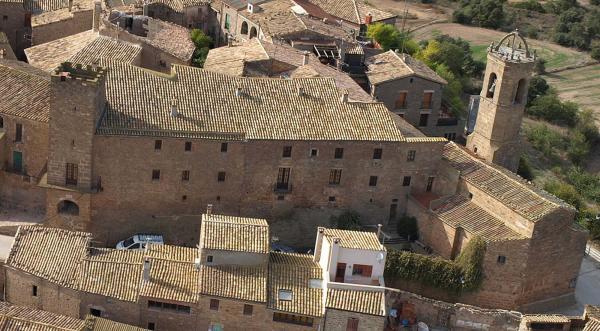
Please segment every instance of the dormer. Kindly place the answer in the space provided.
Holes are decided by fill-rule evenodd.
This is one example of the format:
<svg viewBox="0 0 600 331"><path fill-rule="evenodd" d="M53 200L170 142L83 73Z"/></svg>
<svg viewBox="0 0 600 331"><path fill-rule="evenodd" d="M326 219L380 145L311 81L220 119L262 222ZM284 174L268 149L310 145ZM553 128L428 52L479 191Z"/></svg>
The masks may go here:
<svg viewBox="0 0 600 331"><path fill-rule="evenodd" d="M250 13L256 13L258 11L258 7L253 2L249 1L247 5L247 11Z"/></svg>

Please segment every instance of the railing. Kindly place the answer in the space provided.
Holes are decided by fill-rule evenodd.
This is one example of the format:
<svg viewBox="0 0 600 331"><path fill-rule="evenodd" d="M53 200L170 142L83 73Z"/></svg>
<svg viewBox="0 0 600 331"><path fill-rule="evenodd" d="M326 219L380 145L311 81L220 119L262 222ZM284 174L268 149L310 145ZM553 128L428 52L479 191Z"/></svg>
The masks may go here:
<svg viewBox="0 0 600 331"><path fill-rule="evenodd" d="M289 183L278 183L274 184L274 192L281 193L291 192L292 190L292 185Z"/></svg>
<svg viewBox="0 0 600 331"><path fill-rule="evenodd" d="M454 126L458 125L458 119L456 118L439 118L437 122L437 126Z"/></svg>

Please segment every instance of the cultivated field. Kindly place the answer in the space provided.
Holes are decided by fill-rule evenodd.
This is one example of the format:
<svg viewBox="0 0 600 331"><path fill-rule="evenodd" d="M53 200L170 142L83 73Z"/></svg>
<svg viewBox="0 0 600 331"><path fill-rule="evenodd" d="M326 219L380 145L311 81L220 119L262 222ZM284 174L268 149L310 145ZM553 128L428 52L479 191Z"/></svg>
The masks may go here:
<svg viewBox="0 0 600 331"><path fill-rule="evenodd" d="M486 57L486 50L492 41L498 42L506 33L498 31L475 27L466 26L454 23L444 23L440 24L434 24L417 30L413 32L413 37L418 40L424 40L440 34L446 34L455 37L460 37L471 43L475 58L480 60L485 61ZM535 49L538 55L547 61L546 68L551 69L581 64L592 61L588 54L564 47L550 42L528 39L531 48Z"/></svg>

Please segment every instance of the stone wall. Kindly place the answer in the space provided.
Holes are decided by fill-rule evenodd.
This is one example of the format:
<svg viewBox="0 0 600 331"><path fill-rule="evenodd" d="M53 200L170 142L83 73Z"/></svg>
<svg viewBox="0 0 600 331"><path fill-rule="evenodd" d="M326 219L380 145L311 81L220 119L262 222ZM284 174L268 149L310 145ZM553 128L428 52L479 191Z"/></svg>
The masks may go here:
<svg viewBox="0 0 600 331"><path fill-rule="evenodd" d="M386 317L382 316L379 316L363 314L340 310L334 309L327 309L326 315L324 321L324 329L328 331L346 331L348 322L351 319L358 319L358 331L384 330Z"/></svg>
<svg viewBox="0 0 600 331"><path fill-rule="evenodd" d="M0 2L0 12L2 15L0 22L0 31L5 33L9 41L10 45L17 57L24 58L24 54L23 50L28 47L30 47L30 42L24 37L31 29L25 24L27 14L23 6L23 3L15 2ZM3 19L5 15L7 19Z"/></svg>
<svg viewBox="0 0 600 331"><path fill-rule="evenodd" d="M88 30L92 29L93 14L93 10L88 10L78 11L72 13L71 17L47 23L47 24L34 25L32 28L32 46L38 45L79 33Z"/></svg>

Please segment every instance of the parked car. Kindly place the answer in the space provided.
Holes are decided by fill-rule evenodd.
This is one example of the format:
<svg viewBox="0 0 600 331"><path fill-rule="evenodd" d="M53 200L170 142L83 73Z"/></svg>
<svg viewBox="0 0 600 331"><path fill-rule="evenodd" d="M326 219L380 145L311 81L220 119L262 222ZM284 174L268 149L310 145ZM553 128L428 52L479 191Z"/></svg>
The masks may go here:
<svg viewBox="0 0 600 331"><path fill-rule="evenodd" d="M136 234L132 236L117 243L116 248L121 250L128 249L144 249L148 243L157 244L161 245L164 244L163 236L154 234Z"/></svg>

